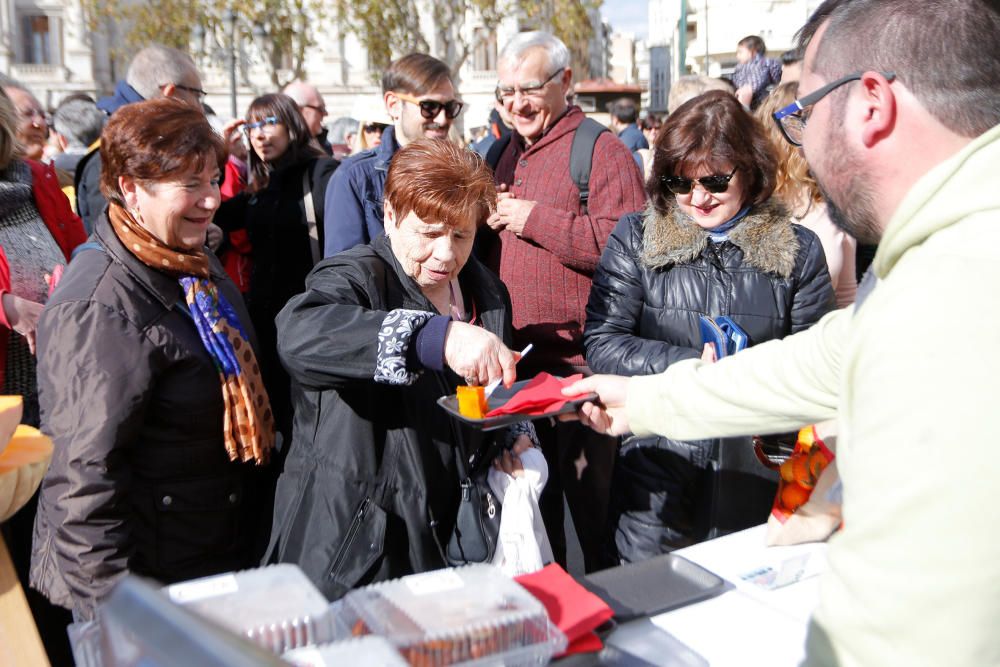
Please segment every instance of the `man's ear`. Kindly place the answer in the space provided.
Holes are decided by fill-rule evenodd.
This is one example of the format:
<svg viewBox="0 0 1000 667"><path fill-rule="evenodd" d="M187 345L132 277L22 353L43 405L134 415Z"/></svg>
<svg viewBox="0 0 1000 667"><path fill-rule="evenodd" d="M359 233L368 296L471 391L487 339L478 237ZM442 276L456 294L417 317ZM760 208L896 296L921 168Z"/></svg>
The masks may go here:
<svg viewBox="0 0 1000 667"><path fill-rule="evenodd" d="M861 140L866 147L871 147L891 133L896 121L896 99L889 81L879 72L869 71L862 75L860 88L861 94L861 108L863 112Z"/></svg>
<svg viewBox="0 0 1000 667"><path fill-rule="evenodd" d="M384 102L387 113L394 121L398 120L401 115L402 100L392 91L389 91L384 94Z"/></svg>
<svg viewBox="0 0 1000 667"><path fill-rule="evenodd" d="M168 98L176 96L177 89L175 84L171 83L164 85L161 89L163 97Z"/></svg>
<svg viewBox="0 0 1000 667"><path fill-rule="evenodd" d="M566 67L562 74L560 81L564 96L569 93L572 87L572 70L570 67Z"/></svg>

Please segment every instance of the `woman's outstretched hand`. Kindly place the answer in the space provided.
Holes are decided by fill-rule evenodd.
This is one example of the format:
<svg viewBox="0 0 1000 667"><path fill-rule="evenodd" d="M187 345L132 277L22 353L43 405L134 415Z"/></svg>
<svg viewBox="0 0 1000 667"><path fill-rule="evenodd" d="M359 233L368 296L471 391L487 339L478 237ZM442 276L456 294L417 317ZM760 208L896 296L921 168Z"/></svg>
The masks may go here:
<svg viewBox="0 0 1000 667"><path fill-rule="evenodd" d="M578 410L576 414L560 417L560 419L570 419L577 418L584 424L598 432L614 436L624 435L631 432L625 408L628 378L614 375L595 375L578 381L562 390L563 395L569 397L595 392L598 396L598 402L585 402Z"/></svg>
<svg viewBox="0 0 1000 667"><path fill-rule="evenodd" d="M504 385L508 387L516 380L515 367L518 355L506 347L500 338L483 328L466 323L453 321L449 324L445 340L444 355L446 365L471 385L485 385L494 380L502 378Z"/></svg>

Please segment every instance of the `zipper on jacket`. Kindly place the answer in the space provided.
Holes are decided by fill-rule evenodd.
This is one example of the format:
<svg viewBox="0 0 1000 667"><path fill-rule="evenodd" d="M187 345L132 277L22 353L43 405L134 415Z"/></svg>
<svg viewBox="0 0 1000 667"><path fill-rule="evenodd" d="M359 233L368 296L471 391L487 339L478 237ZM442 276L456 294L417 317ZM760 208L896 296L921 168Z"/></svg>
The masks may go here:
<svg viewBox="0 0 1000 667"><path fill-rule="evenodd" d="M328 576L332 578L340 569L355 539L368 508L371 503L371 496L366 496L355 513L345 539L338 551L330 570Z"/></svg>

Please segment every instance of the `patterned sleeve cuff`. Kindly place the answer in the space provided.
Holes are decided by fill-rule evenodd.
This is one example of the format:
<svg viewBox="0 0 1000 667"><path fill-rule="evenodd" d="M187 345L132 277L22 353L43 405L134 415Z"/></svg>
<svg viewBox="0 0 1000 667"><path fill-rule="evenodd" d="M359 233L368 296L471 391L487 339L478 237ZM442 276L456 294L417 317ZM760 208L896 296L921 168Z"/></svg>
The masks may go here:
<svg viewBox="0 0 1000 667"><path fill-rule="evenodd" d="M530 439L534 447L538 448L540 445L534 425L529 421L512 424L507 430L504 443L505 449L511 449L516 441L520 436L525 435Z"/></svg>
<svg viewBox="0 0 1000 667"><path fill-rule="evenodd" d="M431 312L402 309L397 309L390 312L381 324L378 334L378 348L375 371L373 379L378 383L394 385L410 385L420 376L420 371L413 372L407 368L408 351L411 345L415 344L416 332L434 316Z"/></svg>

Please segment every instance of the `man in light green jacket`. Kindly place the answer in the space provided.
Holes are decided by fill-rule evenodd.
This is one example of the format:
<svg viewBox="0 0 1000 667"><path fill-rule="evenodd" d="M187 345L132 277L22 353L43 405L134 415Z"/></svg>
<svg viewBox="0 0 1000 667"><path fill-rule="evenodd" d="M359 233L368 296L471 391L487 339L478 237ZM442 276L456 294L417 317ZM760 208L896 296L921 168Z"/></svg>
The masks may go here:
<svg viewBox="0 0 1000 667"><path fill-rule="evenodd" d="M827 0L803 30L806 48L799 103L782 122L788 138L799 142L840 226L863 241L880 243L872 271L860 289L857 307L831 313L808 331L752 348L714 364L694 360L677 364L661 375L628 379L594 375L565 392L597 391L601 403L584 405L579 417L599 431L688 439L784 431L831 418L839 420L838 465L843 483L843 529L830 540L827 571L807 642L808 665L998 665L1000 655L1000 453L995 452L1000 401L1000 43L1000 11L995 0Z"/></svg>

